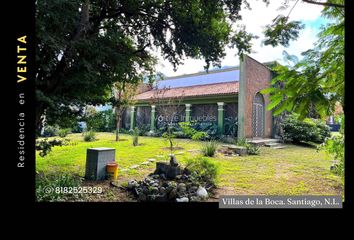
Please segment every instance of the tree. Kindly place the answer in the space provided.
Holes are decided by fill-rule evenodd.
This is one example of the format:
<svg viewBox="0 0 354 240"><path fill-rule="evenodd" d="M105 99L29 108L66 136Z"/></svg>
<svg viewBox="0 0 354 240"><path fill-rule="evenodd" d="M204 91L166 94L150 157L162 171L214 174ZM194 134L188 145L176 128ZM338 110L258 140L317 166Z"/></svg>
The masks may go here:
<svg viewBox="0 0 354 240"><path fill-rule="evenodd" d="M139 82L131 83L130 83L126 81L121 81L113 84L114 97L112 100L112 104L114 108L116 119L116 141L119 141L119 134L121 121L121 117L124 110L129 106L130 106L134 105L136 93L137 93L137 89Z"/></svg>
<svg viewBox="0 0 354 240"><path fill-rule="evenodd" d="M177 123L181 113L180 111L182 102L184 98L184 91L181 92L179 96L169 97L168 94L169 88L164 87L166 88L158 89L158 82L155 87L153 96L150 101L150 104L156 106L158 114L159 114L158 118L161 117L161 121L164 125L165 130L162 136L169 142L170 153L171 159L175 159L175 156L173 156L174 144L174 138L176 137L173 131Z"/></svg>
<svg viewBox="0 0 354 240"><path fill-rule="evenodd" d="M284 111L299 113L301 120L315 111L318 115L324 117L330 115L334 112L335 106L338 102L344 107L344 16L343 9L338 9L338 7L329 6L324 8L322 15L332 20L332 23L327 24L318 35L319 39L314 48L302 53L303 59L299 61L293 56L289 56L286 52L285 56L291 65L287 66L278 65L273 69L277 75L272 81L273 87L263 91L263 93L271 93L271 103L268 108L274 110L274 115L278 115ZM340 4L344 1L327 1L333 3Z"/></svg>
<svg viewBox="0 0 354 240"><path fill-rule="evenodd" d="M147 0L143 1L137 0L43 0L36 2L36 93L37 97L36 116L37 129L40 129L44 116L49 124L58 123L67 116L79 114L85 105L91 105L104 104L110 97L110 89L112 84L125 75L129 75L131 79L144 72L151 74L154 68L154 62L153 53L158 51L176 67L181 63L184 57L204 58L207 69L211 64L220 66L220 60L225 54L225 46L230 43L239 50L239 55L250 50L249 40L253 37L242 29L233 30L231 25L240 19L239 11L243 0L194 1L174 0Z"/></svg>

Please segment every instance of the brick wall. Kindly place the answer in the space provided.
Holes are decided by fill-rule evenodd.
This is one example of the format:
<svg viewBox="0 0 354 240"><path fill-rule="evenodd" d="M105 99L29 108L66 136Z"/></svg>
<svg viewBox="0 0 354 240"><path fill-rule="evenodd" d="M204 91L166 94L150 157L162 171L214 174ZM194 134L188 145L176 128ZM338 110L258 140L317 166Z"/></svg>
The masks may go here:
<svg viewBox="0 0 354 240"><path fill-rule="evenodd" d="M257 92L261 91L261 90L270 86L271 76L271 71L267 67L248 56L245 56L244 61L245 90L244 113L244 136L248 138L253 136L252 127L252 117L253 99ZM271 112L265 109L265 131L265 137L271 137L272 133L272 116ZM265 108L266 108L269 102L269 95L263 95L265 103Z"/></svg>

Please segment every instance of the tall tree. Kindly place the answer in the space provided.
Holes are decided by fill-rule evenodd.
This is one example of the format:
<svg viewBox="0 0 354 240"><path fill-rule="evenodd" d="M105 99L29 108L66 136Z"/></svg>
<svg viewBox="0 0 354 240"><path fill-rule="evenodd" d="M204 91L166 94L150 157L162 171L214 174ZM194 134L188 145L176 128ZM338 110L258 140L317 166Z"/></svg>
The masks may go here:
<svg viewBox="0 0 354 240"><path fill-rule="evenodd" d="M220 0L216 1L200 0L191 1L179 0L41 0L36 2L36 40L37 44L36 55L36 89L37 97L36 120L39 129L44 115L48 123L60 123L64 117L77 114L86 104L103 104L110 96L110 89L112 84L117 81L117 77L128 73L132 79L142 73L151 74L154 69L154 63L153 54L158 51L176 67L185 57L204 58L207 66L220 64L220 60L225 54L225 46L230 43L239 50L240 54L250 50L249 42L252 36L246 33L244 29L233 30L231 25L240 19L239 11L243 0Z"/></svg>
<svg viewBox="0 0 354 240"><path fill-rule="evenodd" d="M123 113L124 110L128 107L134 105L136 95L139 82L133 82L119 81L113 84L113 88L114 96L112 100L112 106L113 104L116 120L116 136L115 140L119 142L119 134L121 121L121 117Z"/></svg>
<svg viewBox="0 0 354 240"><path fill-rule="evenodd" d="M342 0L328 1L331 5L327 4L322 13L324 17L331 19L331 23L327 24L318 35L319 39L314 48L302 53L303 57L299 62L294 56L285 54L290 66L285 66L277 65L274 69L278 76L271 82L275 85L262 93L271 93L269 109L273 109L275 115L279 114L284 111L295 112L300 114L300 119L308 116L313 111L323 117L330 115L334 112L335 107L338 102L344 107L344 35L345 31L344 26L344 9L337 7L338 4L342 6L345 2Z"/></svg>

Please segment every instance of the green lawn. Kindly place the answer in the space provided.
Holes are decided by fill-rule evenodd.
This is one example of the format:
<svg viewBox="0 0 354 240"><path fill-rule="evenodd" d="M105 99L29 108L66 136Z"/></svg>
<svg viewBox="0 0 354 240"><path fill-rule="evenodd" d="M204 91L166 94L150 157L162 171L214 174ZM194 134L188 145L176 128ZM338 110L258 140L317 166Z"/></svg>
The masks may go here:
<svg viewBox="0 0 354 240"><path fill-rule="evenodd" d="M321 151L317 152L315 148L291 145L284 149L274 149L262 147L260 155L239 157L228 157L219 153L212 159L219 166L220 172L217 182L218 189L216 196L224 194L259 194L274 195L325 194L330 195L343 193L343 184L340 177L330 172L331 158ZM131 165L140 164L150 158L154 158L158 161L167 159L169 151L165 149L168 145L163 138L139 137L139 146L133 147L131 135L120 135L125 141L114 142L114 133L98 133L96 142L83 142L81 134L72 134L67 137L71 139L70 146L54 147L51 153L44 157L37 156L36 164L38 172L42 172L49 175L64 172L84 176L85 169L86 149L93 147L111 147L116 149L116 159L120 169L128 169ZM183 165L188 158L198 156L201 143L192 140L176 139L177 146L183 148L174 152L177 156L178 161ZM122 183L128 179L142 179L155 169L155 164L151 164L127 171L120 171L118 182Z"/></svg>

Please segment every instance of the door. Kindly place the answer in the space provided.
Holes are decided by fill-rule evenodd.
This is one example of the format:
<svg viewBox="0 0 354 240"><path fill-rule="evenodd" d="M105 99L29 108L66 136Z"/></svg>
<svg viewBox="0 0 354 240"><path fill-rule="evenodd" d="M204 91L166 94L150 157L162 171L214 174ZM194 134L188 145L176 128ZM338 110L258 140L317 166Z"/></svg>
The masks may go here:
<svg viewBox="0 0 354 240"><path fill-rule="evenodd" d="M263 96L259 93L257 93L254 98L253 105L253 118L252 116L253 137L263 137L264 135L264 100Z"/></svg>

